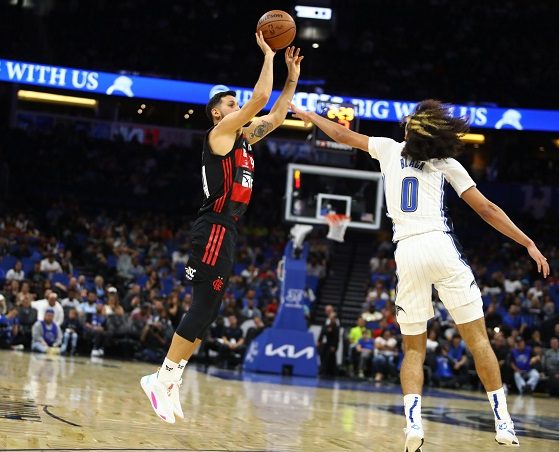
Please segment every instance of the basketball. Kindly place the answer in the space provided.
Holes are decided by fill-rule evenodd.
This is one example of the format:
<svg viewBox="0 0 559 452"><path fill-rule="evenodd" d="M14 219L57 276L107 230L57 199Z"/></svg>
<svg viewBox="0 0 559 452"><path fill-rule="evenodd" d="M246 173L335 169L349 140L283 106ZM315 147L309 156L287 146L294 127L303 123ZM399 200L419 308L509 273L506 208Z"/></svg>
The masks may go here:
<svg viewBox="0 0 559 452"><path fill-rule="evenodd" d="M258 21L256 31L258 32L262 31L263 37L272 50L277 50L285 48L293 42L296 34L296 27L294 19L286 12L279 10L272 10L265 13Z"/></svg>

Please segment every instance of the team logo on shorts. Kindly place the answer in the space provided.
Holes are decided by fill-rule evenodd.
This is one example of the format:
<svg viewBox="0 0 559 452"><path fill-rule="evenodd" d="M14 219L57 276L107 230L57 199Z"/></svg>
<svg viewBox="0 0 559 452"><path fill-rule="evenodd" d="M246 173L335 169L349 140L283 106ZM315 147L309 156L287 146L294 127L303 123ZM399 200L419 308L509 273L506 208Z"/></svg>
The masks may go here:
<svg viewBox="0 0 559 452"><path fill-rule="evenodd" d="M395 309L396 315L397 317L401 311L402 312L405 314L407 313L405 311L401 306L395 305Z"/></svg>
<svg viewBox="0 0 559 452"><path fill-rule="evenodd" d="M224 281L222 277L219 277L215 279L212 284L214 289L216 292L220 292L222 290L224 283Z"/></svg>
<svg viewBox="0 0 559 452"><path fill-rule="evenodd" d="M185 274L187 279L192 280L194 277L197 270L189 266L185 268Z"/></svg>

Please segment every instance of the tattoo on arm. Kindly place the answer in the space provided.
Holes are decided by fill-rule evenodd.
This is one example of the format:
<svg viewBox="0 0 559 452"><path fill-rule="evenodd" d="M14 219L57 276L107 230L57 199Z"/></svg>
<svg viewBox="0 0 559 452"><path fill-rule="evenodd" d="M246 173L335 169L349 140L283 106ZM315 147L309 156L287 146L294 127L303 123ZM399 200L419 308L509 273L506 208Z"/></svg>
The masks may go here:
<svg viewBox="0 0 559 452"><path fill-rule="evenodd" d="M249 139L257 138L261 138L263 137L273 129L273 124L264 120L262 120L254 129L249 135Z"/></svg>

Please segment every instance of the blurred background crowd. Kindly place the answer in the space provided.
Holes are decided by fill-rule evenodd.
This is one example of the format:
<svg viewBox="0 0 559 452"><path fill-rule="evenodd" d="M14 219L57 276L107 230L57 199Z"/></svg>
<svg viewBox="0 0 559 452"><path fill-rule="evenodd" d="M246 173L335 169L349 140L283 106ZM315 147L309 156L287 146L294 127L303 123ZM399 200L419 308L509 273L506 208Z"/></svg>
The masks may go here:
<svg viewBox="0 0 559 452"><path fill-rule="evenodd" d="M192 291L183 274L190 254L190 228L202 196L200 171L201 135L207 123L178 123L185 106L148 106L140 117L137 104L115 101L93 113L13 102L12 85L0 85L0 347L18 351L105 356L161 362L179 320L191 305ZM336 20L321 28L307 28L317 35L304 42L302 90L379 98L418 100L434 96L454 103L555 109L559 108L558 61L549 51L559 46L555 23L559 2L536 0L517 8L515 2L382 0L371 2L333 0L321 3L336 10ZM559 395L559 289L557 149L550 145L553 134L487 130L485 146L467 146L461 160L485 193L512 208L511 217L533 237L551 264L552 275L542 281L525 251L489 228L455 197L449 197L450 213L483 296L488 331L509 390L525 394L535 392ZM0 2L0 43L0 57L115 72L120 71L203 82L251 86L260 57L252 39L255 17L239 13L243 7L254 9L253 2L182 1L102 1L50 0L41 2L4 0ZM315 335L323 377L369 379L376 384L397 381L402 354L401 338L394 314L396 276L390 223L386 218L375 235L347 231L345 244L326 241L324 228L316 227L308 239L310 246L304 304L309 327ZM291 225L283 221L286 164L292 161L317 163L317 153L300 153L292 145L287 152L273 140L280 137L305 143L308 137L281 130L256 148L256 173L252 203L239 228L238 258L218 318L194 359L206 365L239 368L245 351L255 337L272 324L280 304L277 265L282 256ZM471 357L434 291L435 318L429 324L428 356L425 365L426 384L449 388L476 388L480 386ZM119 136L103 139L85 133L80 118L119 119L192 129L191 143L160 146ZM395 126L362 121L362 131L402 139L402 132ZM20 114L67 115L53 127L17 120ZM359 154L344 164L349 167L375 171L379 163ZM409 35L409 22L422 22L421 35ZM262 12L278 6L267 0L257 6ZM321 163L336 167L335 159L321 156ZM341 280L333 293L329 283ZM321 42L319 48L310 48L313 40Z"/></svg>

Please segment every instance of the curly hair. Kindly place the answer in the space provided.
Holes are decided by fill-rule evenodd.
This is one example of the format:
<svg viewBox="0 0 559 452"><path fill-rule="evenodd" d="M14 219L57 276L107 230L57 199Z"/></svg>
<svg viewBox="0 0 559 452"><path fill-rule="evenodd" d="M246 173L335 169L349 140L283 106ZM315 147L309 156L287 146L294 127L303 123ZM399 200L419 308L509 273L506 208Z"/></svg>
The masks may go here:
<svg viewBox="0 0 559 452"><path fill-rule="evenodd" d="M403 157L418 161L425 161L431 159L455 158L464 147L460 137L470 129L467 118L456 118L452 116L451 106L429 98L419 103L412 114L404 118L402 122L406 130L406 143L402 152Z"/></svg>

